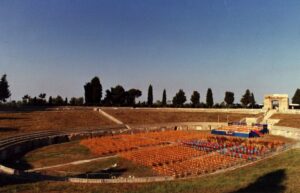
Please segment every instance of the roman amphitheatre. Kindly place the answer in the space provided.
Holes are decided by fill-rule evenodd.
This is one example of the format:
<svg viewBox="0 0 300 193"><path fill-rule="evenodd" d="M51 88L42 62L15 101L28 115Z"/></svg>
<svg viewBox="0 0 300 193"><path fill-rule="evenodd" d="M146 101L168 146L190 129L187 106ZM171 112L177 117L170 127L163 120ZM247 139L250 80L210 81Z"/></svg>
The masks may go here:
<svg viewBox="0 0 300 193"><path fill-rule="evenodd" d="M5 111L0 114L1 137L0 141L1 177L0 192L157 192L299 192L300 151L298 141L300 137L300 111L288 108L286 97L279 95L270 95L265 97L263 109L203 109L181 108L145 108L105 107L63 107L40 109L25 109L21 111ZM273 100L279 101L275 106Z"/></svg>

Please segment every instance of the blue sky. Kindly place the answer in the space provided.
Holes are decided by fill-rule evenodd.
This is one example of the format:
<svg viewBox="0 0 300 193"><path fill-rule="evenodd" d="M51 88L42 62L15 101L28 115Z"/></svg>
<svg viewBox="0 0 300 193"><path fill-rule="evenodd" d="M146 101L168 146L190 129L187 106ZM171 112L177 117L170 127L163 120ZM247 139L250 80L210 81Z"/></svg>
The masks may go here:
<svg viewBox="0 0 300 193"><path fill-rule="evenodd" d="M206 89L211 86L216 102L222 102L225 91L234 91L237 102L248 87L253 91L258 102L261 102L263 95L269 93L286 93L292 96L296 88L300 87L299 65L300 61L300 1L282 0L263 1L259 0L223 0L159 0L52 0L0 0L0 74L7 73L12 93L12 99L19 99L26 94L33 96L45 91L48 95L77 96L83 96L83 85L95 75L99 76L105 89L120 84L127 88L140 88L143 92L142 100L146 99L148 84L153 84L155 100L161 99L162 91L166 87L169 100L181 88L185 90L189 100L192 90L198 90L201 95L201 101L205 101Z"/></svg>

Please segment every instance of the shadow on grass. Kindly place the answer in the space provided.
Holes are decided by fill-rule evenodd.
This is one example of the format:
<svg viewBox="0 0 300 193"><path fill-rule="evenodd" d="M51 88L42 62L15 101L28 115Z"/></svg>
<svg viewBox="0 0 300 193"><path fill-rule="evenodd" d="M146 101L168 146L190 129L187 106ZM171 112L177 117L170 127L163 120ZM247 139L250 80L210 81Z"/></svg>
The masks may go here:
<svg viewBox="0 0 300 193"><path fill-rule="evenodd" d="M286 179L286 173L284 169L280 169L273 172L268 173L260 177L254 182L245 187L231 193L281 193L285 191L286 188L283 184L282 186L283 181Z"/></svg>
<svg viewBox="0 0 300 193"><path fill-rule="evenodd" d="M2 163L4 165L18 170L19 175L10 175L2 173L0 173L0 187L8 185L12 185L25 184L37 182L50 180L53 181L60 181L64 180L64 178L55 176L44 175L44 174L37 172L28 173L21 171L23 170L32 168L32 165L25 160L26 159L20 158L22 159L17 159L10 162L6 164Z"/></svg>
<svg viewBox="0 0 300 193"><path fill-rule="evenodd" d="M19 170L26 170L31 169L34 167L29 163L28 163L26 159L22 156L16 156L15 159L12 159L8 161L3 162L3 166L4 164L5 166Z"/></svg>
<svg viewBox="0 0 300 193"><path fill-rule="evenodd" d="M47 180L54 181L64 181L65 179L64 177L47 175L39 172L33 172L27 173L22 171L24 170L31 169L34 167L29 163L28 163L26 159L23 158L25 157L17 157L13 160L9 160L11 161L7 162L0 163L8 167L16 169L18 174L16 175L10 175L2 173L0 173L0 187L8 185L12 185L25 184L38 182L43 181L49 181Z"/></svg>
<svg viewBox="0 0 300 193"><path fill-rule="evenodd" d="M106 170L103 170L91 173L92 172L89 172L82 174L74 176L73 177L83 178L98 179L105 179L113 177L117 177L122 176L122 174L126 172L128 170L125 168L110 168Z"/></svg>

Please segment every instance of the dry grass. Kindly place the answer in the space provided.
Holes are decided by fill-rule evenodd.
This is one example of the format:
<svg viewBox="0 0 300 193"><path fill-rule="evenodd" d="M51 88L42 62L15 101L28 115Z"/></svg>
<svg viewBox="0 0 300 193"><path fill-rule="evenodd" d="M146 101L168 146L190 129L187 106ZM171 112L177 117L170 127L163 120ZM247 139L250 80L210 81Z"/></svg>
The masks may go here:
<svg viewBox="0 0 300 193"><path fill-rule="evenodd" d="M102 116L97 112L95 112L90 109L83 109L81 110L55 110L26 112L6 113L0 113L0 137L2 137L14 134L22 134L26 132L38 131L45 130L63 130L68 129L91 128L98 128L105 125L114 125L114 123Z"/></svg>
<svg viewBox="0 0 300 193"><path fill-rule="evenodd" d="M276 125L283 126L292 127L296 128L300 128L300 114L276 114L271 117L275 119L280 119L280 122Z"/></svg>
<svg viewBox="0 0 300 193"><path fill-rule="evenodd" d="M257 117L260 115L250 114L226 113L222 112L218 113L206 112L194 112L181 110L179 111L173 110L175 111L165 111L157 109L105 109L106 112L114 116L122 121L127 124L151 124L160 123L183 122L218 122L216 121L225 122L239 121L243 118L248 117Z"/></svg>

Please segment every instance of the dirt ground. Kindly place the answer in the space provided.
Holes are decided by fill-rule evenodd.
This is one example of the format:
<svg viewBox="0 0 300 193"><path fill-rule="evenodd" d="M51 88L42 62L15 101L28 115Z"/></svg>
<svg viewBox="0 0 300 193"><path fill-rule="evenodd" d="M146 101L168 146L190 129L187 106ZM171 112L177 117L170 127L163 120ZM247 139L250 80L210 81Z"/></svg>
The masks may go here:
<svg viewBox="0 0 300 193"><path fill-rule="evenodd" d="M300 114L276 114L271 117L275 119L280 119L280 122L275 125L284 126L298 128L300 128Z"/></svg>
<svg viewBox="0 0 300 193"><path fill-rule="evenodd" d="M45 130L63 130L68 129L91 128L99 128L99 126L110 125L115 125L110 120L96 112L90 109L83 109L77 110L74 109L70 110L51 110L43 111L21 112L10 112L0 113L0 138L13 134L22 134L26 132L38 131Z"/></svg>
<svg viewBox="0 0 300 193"><path fill-rule="evenodd" d="M248 114L230 113L218 112L220 113L204 112L194 112L181 110L179 111L173 110L175 111L167 111L152 109L151 110L147 109L104 109L104 111L114 116L122 121L127 124L151 124L160 123L183 122L226 122L239 121L243 118L248 117L258 117L260 114Z"/></svg>

